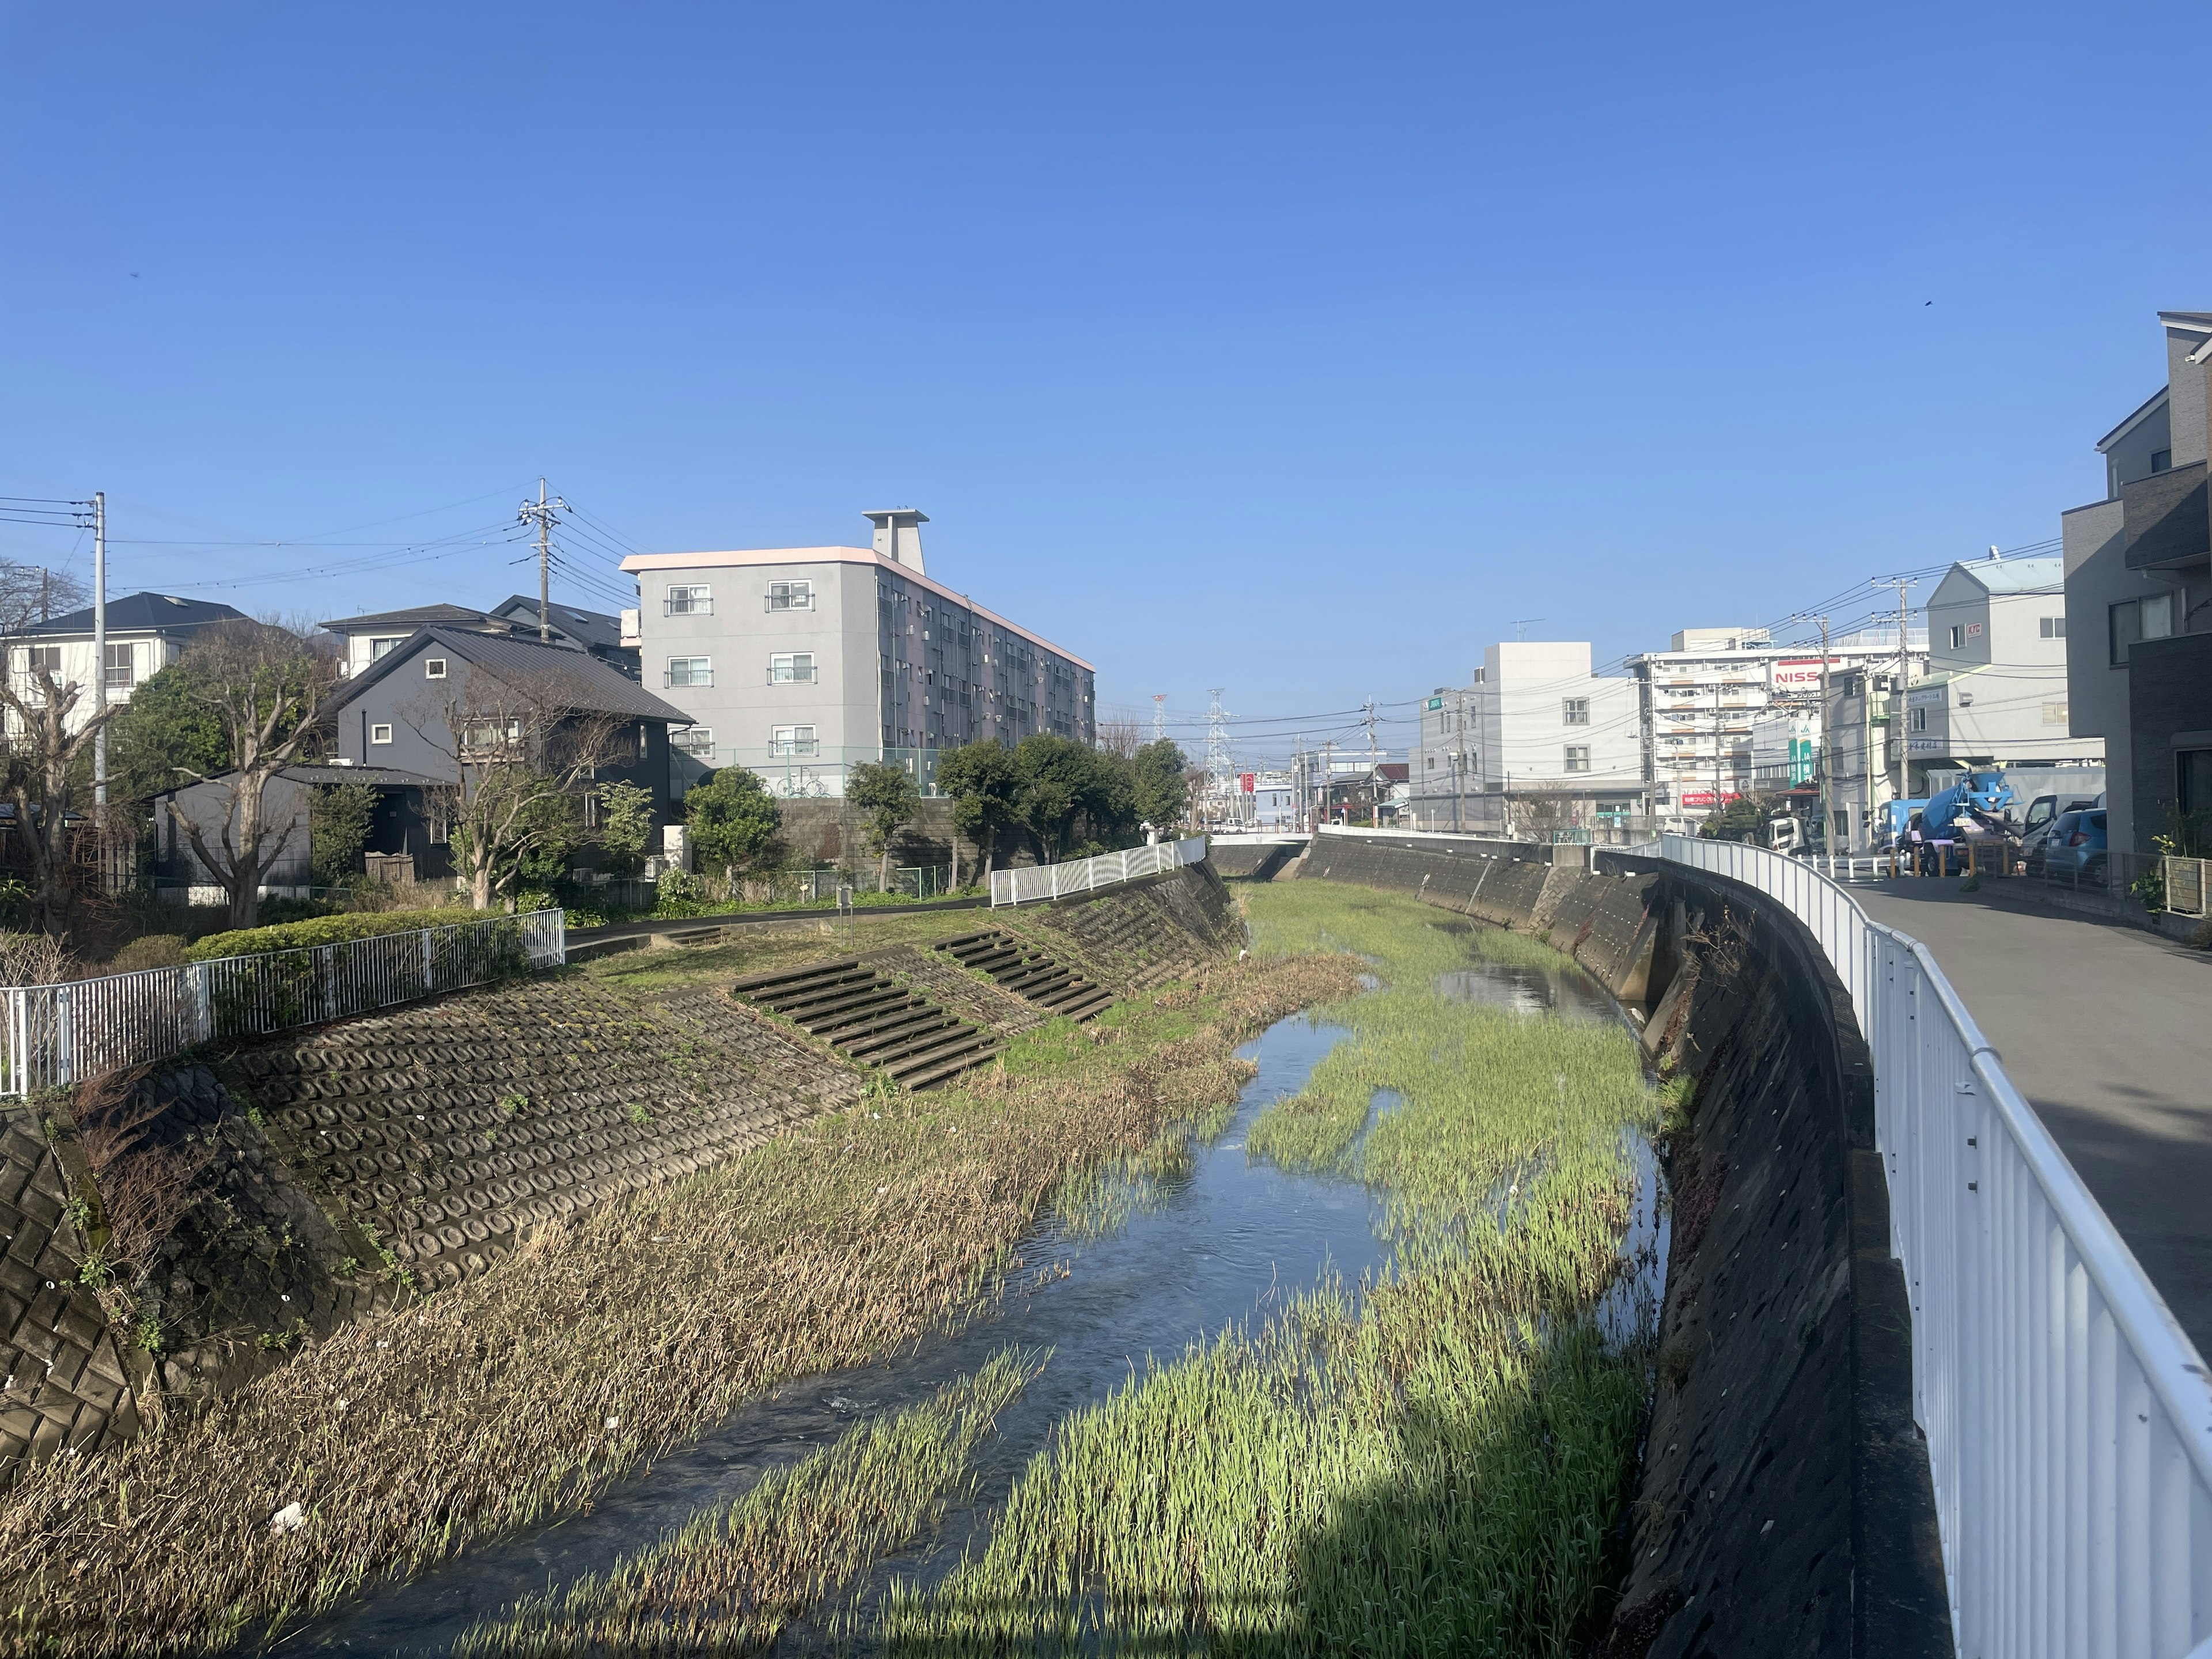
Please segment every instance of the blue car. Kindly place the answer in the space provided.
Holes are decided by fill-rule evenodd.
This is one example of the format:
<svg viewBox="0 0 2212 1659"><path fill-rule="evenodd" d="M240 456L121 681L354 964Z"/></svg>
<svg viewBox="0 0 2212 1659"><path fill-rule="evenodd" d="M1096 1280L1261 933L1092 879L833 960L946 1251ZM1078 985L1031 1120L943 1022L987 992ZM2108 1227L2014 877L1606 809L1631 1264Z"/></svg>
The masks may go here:
<svg viewBox="0 0 2212 1659"><path fill-rule="evenodd" d="M2043 873L2051 879L2070 878L2081 884L2101 885L2105 881L2108 860L2106 812L2104 809L2073 811L2062 814L2053 823L2042 851Z"/></svg>

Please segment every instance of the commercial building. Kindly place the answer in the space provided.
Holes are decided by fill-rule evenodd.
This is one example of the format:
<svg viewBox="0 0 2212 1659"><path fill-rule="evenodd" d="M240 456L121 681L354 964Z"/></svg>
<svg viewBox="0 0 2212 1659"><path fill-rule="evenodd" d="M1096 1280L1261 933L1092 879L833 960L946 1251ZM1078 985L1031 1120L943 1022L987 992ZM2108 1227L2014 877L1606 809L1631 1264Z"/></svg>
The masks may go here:
<svg viewBox="0 0 2212 1659"><path fill-rule="evenodd" d="M1626 669L1635 689L1641 783L1660 829L1685 832L1736 796L1761 791L1754 751L1755 729L1763 722L1789 717L1819 719L1824 658L1818 646L1777 645L1762 629L1696 629L1675 633L1669 650L1631 656ZM1865 629L1831 641L1825 658L1832 691L1837 675L1856 670L1895 672L1899 653L1897 629Z"/></svg>
<svg viewBox="0 0 2212 1659"><path fill-rule="evenodd" d="M1595 675L1588 641L1510 641L1489 646L1469 687L1440 688L1423 701L1419 735L1409 757L1401 819L1407 827L1561 839L1619 838L1642 814L1633 686L1626 678Z"/></svg>
<svg viewBox="0 0 2212 1659"><path fill-rule="evenodd" d="M1928 604L1929 647L1925 674L1917 673L1906 695L1907 788L1913 797L1922 795L1929 770L1994 766L2034 769L2098 764L2105 758L2101 738L2074 736L2069 725L2063 559L2057 556L2002 557L1993 549L1989 558L1953 564Z"/></svg>
<svg viewBox="0 0 2212 1659"><path fill-rule="evenodd" d="M2062 514L2068 714L2075 737L2103 739L2106 761L2108 845L2118 853L2148 853L2155 836L2212 810L2212 503L2208 502L2207 404L2212 398L2212 312L2161 312L2167 383L2095 444L2105 465L2105 498Z"/></svg>
<svg viewBox="0 0 2212 1659"><path fill-rule="evenodd" d="M840 795L848 768L866 761L904 763L927 791L940 749L991 737L1010 745L1041 732L1091 744L1096 734L1094 665L926 574L918 510L874 511L872 547L833 546L635 555L622 563L641 584L638 629L645 682L687 714L693 725L675 733L680 774L741 763L759 773L776 793Z"/></svg>

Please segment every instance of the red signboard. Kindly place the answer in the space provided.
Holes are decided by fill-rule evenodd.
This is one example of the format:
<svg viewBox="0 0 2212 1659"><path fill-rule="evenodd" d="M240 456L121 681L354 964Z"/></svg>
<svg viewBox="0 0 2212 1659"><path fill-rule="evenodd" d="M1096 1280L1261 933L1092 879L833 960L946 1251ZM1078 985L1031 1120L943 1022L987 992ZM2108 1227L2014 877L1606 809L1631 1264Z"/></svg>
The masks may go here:
<svg viewBox="0 0 2212 1659"><path fill-rule="evenodd" d="M1683 791L1679 797L1680 805L1685 807L1714 807L1740 798L1735 792L1717 792L1711 790Z"/></svg>
<svg viewBox="0 0 2212 1659"><path fill-rule="evenodd" d="M1256 775L1253 773L1243 773L1239 775L1240 789L1242 793L1255 793Z"/></svg>
<svg viewBox="0 0 2212 1659"><path fill-rule="evenodd" d="M1798 690L1817 688L1821 677L1821 663L1820 659L1778 660L1772 666L1772 684L1776 690ZM1844 666L1842 659L1832 658L1828 661L1832 671Z"/></svg>

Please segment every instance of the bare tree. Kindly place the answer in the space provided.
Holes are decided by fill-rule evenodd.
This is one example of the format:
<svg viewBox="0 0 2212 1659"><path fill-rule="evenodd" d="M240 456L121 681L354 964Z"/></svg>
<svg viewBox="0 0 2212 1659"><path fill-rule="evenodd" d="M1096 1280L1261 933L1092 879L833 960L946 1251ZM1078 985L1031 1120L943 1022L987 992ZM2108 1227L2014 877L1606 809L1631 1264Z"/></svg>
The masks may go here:
<svg viewBox="0 0 2212 1659"><path fill-rule="evenodd" d="M1142 727L1134 718L1114 717L1096 722L1095 747L1124 760L1132 760L1147 740Z"/></svg>
<svg viewBox="0 0 2212 1659"><path fill-rule="evenodd" d="M13 636L25 633L29 628L58 615L83 607L90 602L89 592L82 580L70 572L0 560L0 635Z"/></svg>
<svg viewBox="0 0 2212 1659"><path fill-rule="evenodd" d="M79 762L117 711L116 706L93 714L72 730L71 716L82 694L76 683L58 684L48 666L34 663L19 675L10 662L0 663L0 702L6 712L5 791L14 811L14 831L22 838L33 878L33 915L36 926L49 937L65 941L70 935L75 894L70 878L72 859L70 823Z"/></svg>
<svg viewBox="0 0 2212 1659"><path fill-rule="evenodd" d="M1559 831L1579 825L1582 821L1581 804L1573 790L1558 785L1536 785L1516 790L1510 806L1513 827L1526 839L1549 842Z"/></svg>
<svg viewBox="0 0 2212 1659"><path fill-rule="evenodd" d="M226 891L234 929L256 926L261 884L289 846L295 825L271 826L264 817L264 799L270 778L314 751L337 675L334 660L314 654L295 634L264 623L239 621L222 623L204 634L179 660L189 673L193 696L210 709L224 731L230 766L210 775L178 765L179 776L214 786L221 814L219 836L210 842L208 826L169 799L168 809L199 863Z"/></svg>
<svg viewBox="0 0 2212 1659"><path fill-rule="evenodd" d="M450 847L475 908L489 909L496 900L512 903L527 860L557 855L592 838L585 819L586 798L599 770L618 757L627 723L612 715L574 708L568 684L560 674L496 673L472 665L438 698L424 697L398 713L413 731L450 760L452 781L434 805L447 820Z"/></svg>

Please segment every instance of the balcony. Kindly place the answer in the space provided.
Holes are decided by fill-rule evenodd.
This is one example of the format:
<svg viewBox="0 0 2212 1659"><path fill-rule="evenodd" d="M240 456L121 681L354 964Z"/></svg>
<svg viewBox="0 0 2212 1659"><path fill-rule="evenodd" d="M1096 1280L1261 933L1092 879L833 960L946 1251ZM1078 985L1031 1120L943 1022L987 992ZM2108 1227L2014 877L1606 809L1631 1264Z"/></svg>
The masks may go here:
<svg viewBox="0 0 2212 1659"><path fill-rule="evenodd" d="M2212 550L2212 501L2208 501L2207 465L2200 462L2157 473L2121 487L2126 542L2125 565L2131 570L2170 567L2206 558Z"/></svg>

